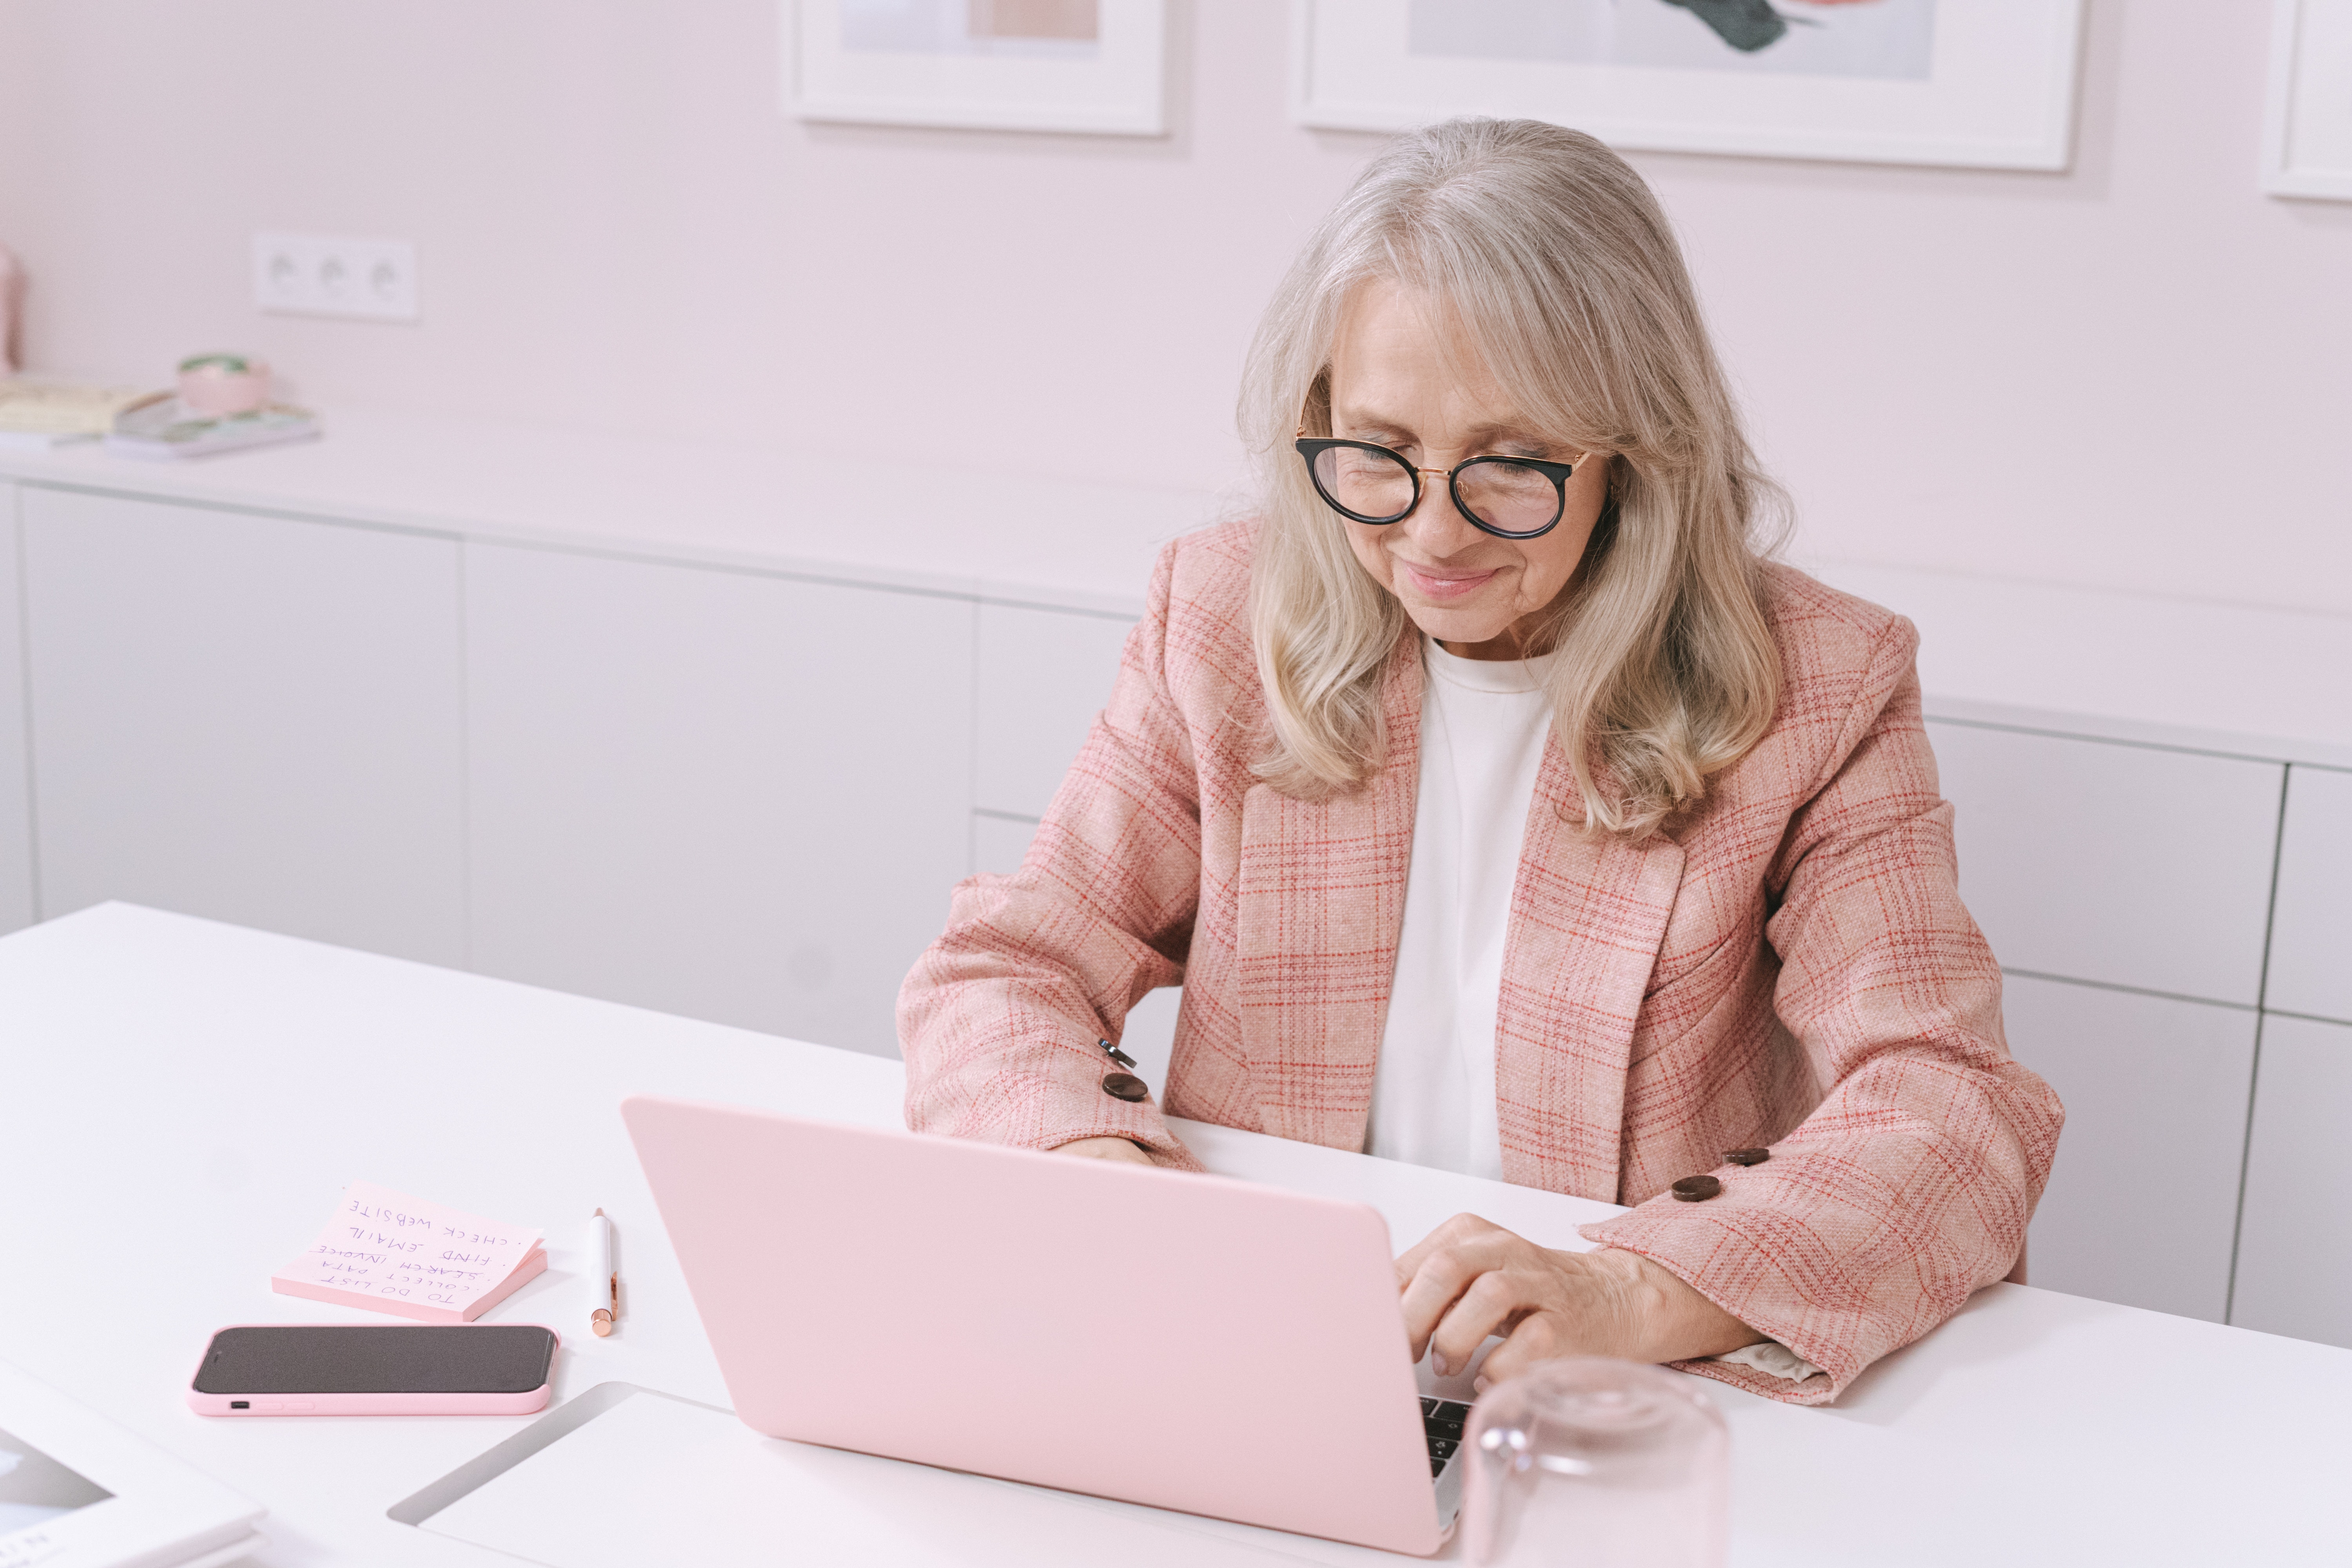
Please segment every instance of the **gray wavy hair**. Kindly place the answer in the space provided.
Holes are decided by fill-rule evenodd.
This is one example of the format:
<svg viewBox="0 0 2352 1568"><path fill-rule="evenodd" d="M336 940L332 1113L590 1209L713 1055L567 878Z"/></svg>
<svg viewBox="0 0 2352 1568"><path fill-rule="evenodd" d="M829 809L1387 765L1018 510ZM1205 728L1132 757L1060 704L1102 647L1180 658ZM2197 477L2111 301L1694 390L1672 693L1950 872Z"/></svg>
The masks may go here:
<svg viewBox="0 0 2352 1568"><path fill-rule="evenodd" d="M1360 284L1383 279L1429 296L1460 325L1520 415L1549 439L1612 458L1610 505L1546 639L1560 652L1549 679L1556 731L1573 767L1589 826L1639 837L1704 796L1708 777L1744 756L1768 731L1780 695L1780 662L1765 615L1761 564L1785 527L1786 499L1754 459L1667 219L1642 179L1591 136L1538 121L1456 119L1404 136L1375 160L1315 232L1268 305L1249 353L1239 406L1241 431L1257 463L1261 525L1249 602L1255 648L1274 730L1258 774L1285 794L1309 798L1361 786L1386 753L1379 691L1383 669L1409 625L1403 607L1355 561L1341 524L1318 497L1290 444L1297 429L1328 435L1330 352L1346 304Z"/></svg>

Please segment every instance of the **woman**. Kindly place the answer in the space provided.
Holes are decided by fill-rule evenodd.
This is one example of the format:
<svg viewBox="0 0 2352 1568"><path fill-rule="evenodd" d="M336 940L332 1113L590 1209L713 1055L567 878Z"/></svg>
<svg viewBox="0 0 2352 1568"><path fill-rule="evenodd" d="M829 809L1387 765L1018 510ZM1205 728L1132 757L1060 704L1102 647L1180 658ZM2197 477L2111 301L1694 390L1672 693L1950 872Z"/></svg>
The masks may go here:
<svg viewBox="0 0 2352 1568"><path fill-rule="evenodd" d="M1179 540L1162 553L1115 689L1015 876L968 881L899 1003L912 1127L1084 1155L1198 1168L1135 1079L1110 1073L1098 1045L1151 988L1185 987L1162 1105L1171 1113L1632 1205L1585 1233L1599 1251L1553 1252L1465 1215L1399 1259L1412 1349L1455 1372L1495 1333L1485 1380L1568 1352L1669 1362L1783 1399L1820 1404L2021 1263L2063 1113L2050 1089L2005 1051L1997 966L1958 897L1951 826L1922 725L1910 624L1761 558L1751 542L1774 517L1664 217L1636 174L1592 138L1534 122L1456 121L1403 139L1372 164L1311 239L1267 311L1246 368L1241 420L1264 465L1258 516Z"/></svg>

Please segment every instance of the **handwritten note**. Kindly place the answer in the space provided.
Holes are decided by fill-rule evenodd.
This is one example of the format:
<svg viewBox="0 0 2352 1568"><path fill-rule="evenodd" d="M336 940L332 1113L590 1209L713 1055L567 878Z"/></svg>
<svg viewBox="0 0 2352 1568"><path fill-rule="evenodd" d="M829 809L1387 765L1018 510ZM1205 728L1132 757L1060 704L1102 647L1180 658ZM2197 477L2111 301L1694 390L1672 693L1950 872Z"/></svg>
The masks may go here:
<svg viewBox="0 0 2352 1568"><path fill-rule="evenodd" d="M510 1226L404 1194L370 1183L353 1182L344 1190L333 1217L308 1249L272 1277L272 1289L288 1294L354 1305L435 1322L468 1321L546 1268L541 1231Z"/></svg>

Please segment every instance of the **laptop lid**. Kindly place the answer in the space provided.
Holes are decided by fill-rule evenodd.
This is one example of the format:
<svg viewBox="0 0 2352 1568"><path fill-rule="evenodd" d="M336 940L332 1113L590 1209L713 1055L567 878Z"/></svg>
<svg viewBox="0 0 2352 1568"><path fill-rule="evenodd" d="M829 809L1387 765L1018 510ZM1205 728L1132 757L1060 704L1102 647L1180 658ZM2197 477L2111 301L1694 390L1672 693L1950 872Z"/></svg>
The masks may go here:
<svg viewBox="0 0 2352 1568"><path fill-rule="evenodd" d="M1384 1219L1372 1208L1228 1180L943 1138L822 1123L746 1108L632 1096L621 1109L740 1419L765 1434L1424 1555L1440 1545L1439 1521Z"/></svg>

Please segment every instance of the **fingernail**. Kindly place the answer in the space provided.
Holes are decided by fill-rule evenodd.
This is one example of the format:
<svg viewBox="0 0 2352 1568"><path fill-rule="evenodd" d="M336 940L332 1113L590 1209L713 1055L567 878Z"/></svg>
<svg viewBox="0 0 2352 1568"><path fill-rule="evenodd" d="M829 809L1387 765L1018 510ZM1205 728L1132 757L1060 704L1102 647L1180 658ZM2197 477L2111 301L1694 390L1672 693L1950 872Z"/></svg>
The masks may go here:
<svg viewBox="0 0 2352 1568"><path fill-rule="evenodd" d="M1488 1379L1482 1375L1473 1380L1473 1385L1474 1394L1483 1394L1490 1386Z"/></svg>
<svg viewBox="0 0 2352 1568"><path fill-rule="evenodd" d="M1450 1371L1445 1357L1433 1350L1431 1353L1432 1370L1440 1377L1450 1375Z"/></svg>

